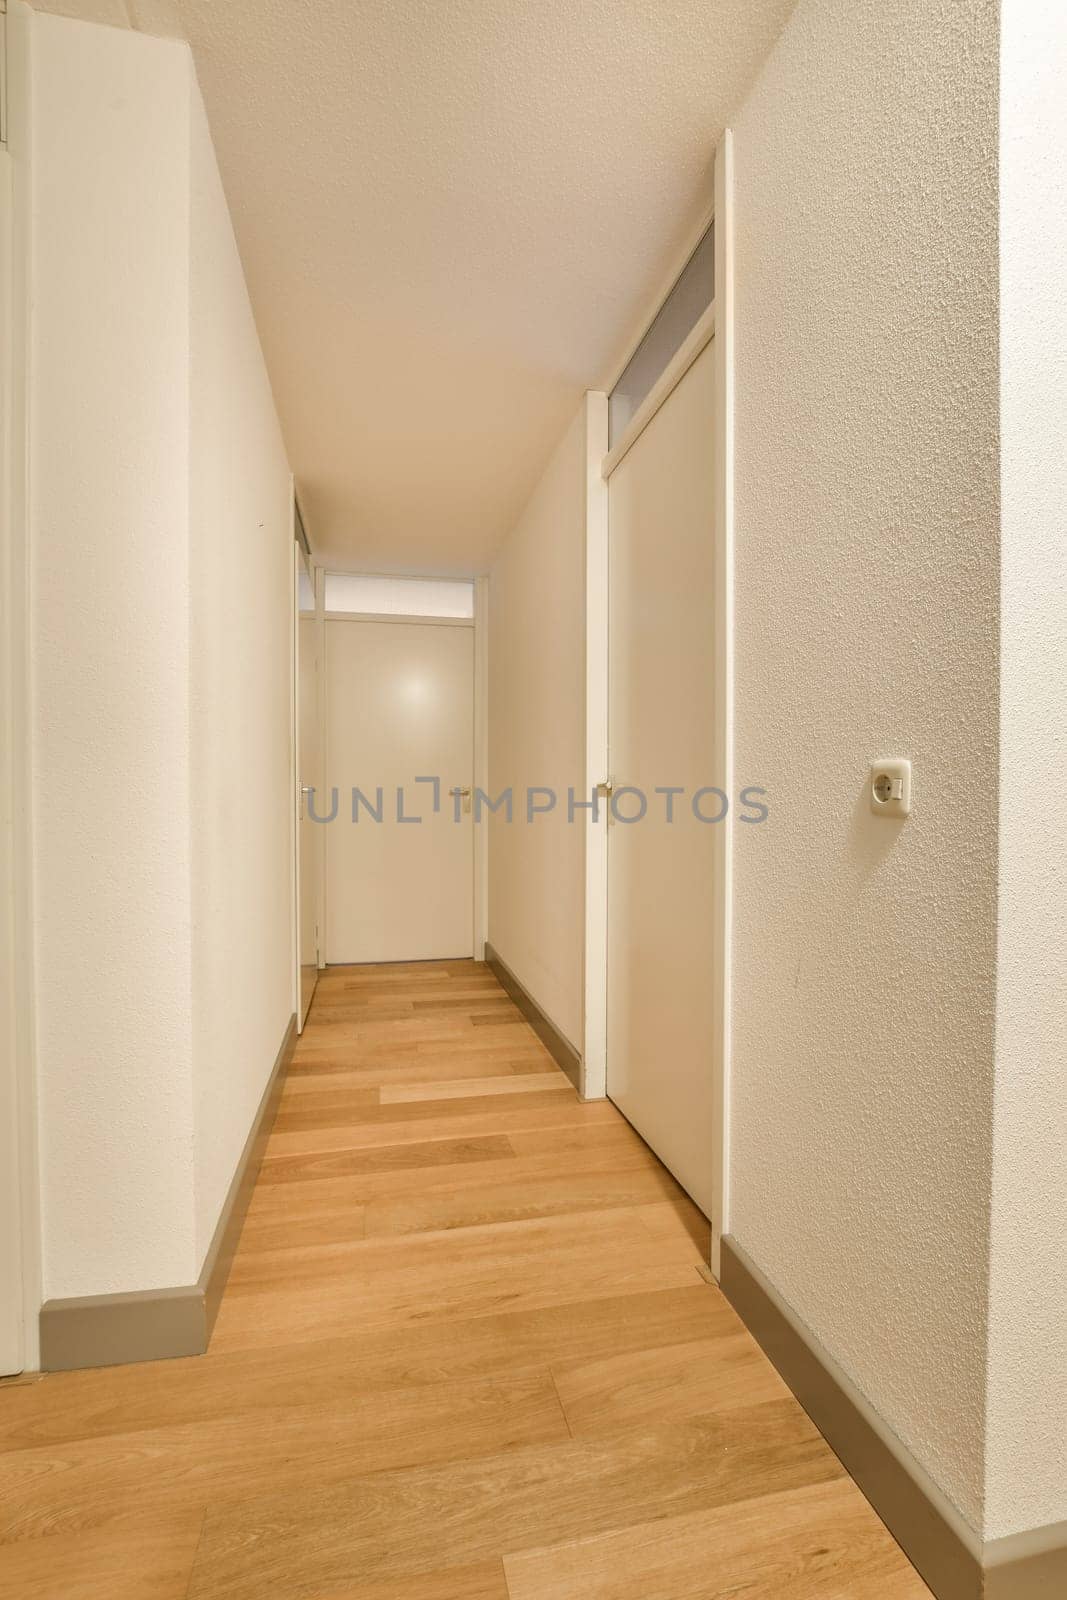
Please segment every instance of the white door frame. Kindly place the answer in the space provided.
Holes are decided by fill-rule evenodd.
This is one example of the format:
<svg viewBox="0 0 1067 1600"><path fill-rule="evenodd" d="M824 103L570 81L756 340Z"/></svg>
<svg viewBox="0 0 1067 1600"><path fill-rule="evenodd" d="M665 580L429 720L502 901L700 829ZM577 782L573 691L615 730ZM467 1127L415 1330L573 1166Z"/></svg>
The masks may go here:
<svg viewBox="0 0 1067 1600"><path fill-rule="evenodd" d="M589 393L586 405L586 793L589 797L609 775L608 726L608 619L609 615L608 554L608 486L602 470L609 443L609 409L607 393ZM608 893L607 831L603 819L594 820L593 813L587 811L585 846L585 946L583 1043L580 1084L583 1098L590 1100L606 1097Z"/></svg>
<svg viewBox="0 0 1067 1600"><path fill-rule="evenodd" d="M473 780L476 789L488 794L489 786L488 730L489 664L488 659L489 637L489 577L485 574L475 579L474 626L474 767ZM489 828L484 822L479 823L476 815L474 830L474 919L474 960L484 962L488 930Z"/></svg>
<svg viewBox="0 0 1067 1600"><path fill-rule="evenodd" d="M317 705L318 731L319 774L325 780L327 725L327 693L325 607L325 569L312 563L315 596L318 672ZM319 972L325 971L325 936L327 905L327 881L326 850L324 844L318 853L319 874L316 910L319 930L318 945Z"/></svg>
<svg viewBox="0 0 1067 1600"><path fill-rule="evenodd" d="M290 708L290 873L292 952L292 1007L298 1033L301 1028L300 897L300 843L299 810L300 788L299 761L299 695L298 624L300 547L297 531L297 509L294 479L290 474L291 538L289 616Z"/></svg>
<svg viewBox="0 0 1067 1600"><path fill-rule="evenodd" d="M489 648L489 576L483 575L474 578L474 620L399 615L390 613L327 613L325 609L325 583L327 568L314 568L317 610L320 629L320 749L325 763L327 746L328 694L325 630L326 620L401 622L473 627L474 653L473 690L473 784L488 794L489 774L488 741L489 704L488 652ZM483 962L488 929L489 872L488 827L475 821L473 845L473 959ZM325 966L325 938L328 886L325 848L320 852L322 876L318 907L320 932L319 949L320 969ZM404 576L448 579L450 574L421 572ZM325 773L324 783L329 787L329 773Z"/></svg>
<svg viewBox="0 0 1067 1600"><path fill-rule="evenodd" d="M291 604L291 694L290 785L292 797L292 862L294 1005L298 1032L303 1032L303 976L301 940L301 906L302 884L301 859L302 775L300 769L300 625L299 580L305 549L297 532L298 507L294 484L292 490L293 540L293 570ZM318 661L316 676L316 729L321 745L323 716L322 703L321 573L308 549L306 559L315 597ZM323 877L320 865L315 884L315 899L317 966L320 972L324 964L322 951L323 909Z"/></svg>
<svg viewBox="0 0 1067 1600"><path fill-rule="evenodd" d="M7 146L0 146L0 399L0 697L0 1099L4 1146L0 1156L0 1173L8 1175L3 1197L15 1227L8 1237L8 1264L21 1314L21 1369L34 1371L39 1365L39 1316L42 1274L37 1134L32 923L32 841L30 771L30 609L28 519L28 400L29 297L27 128L26 96L29 10L15 2L0 21L7 28Z"/></svg>
<svg viewBox="0 0 1067 1600"><path fill-rule="evenodd" d="M586 604L586 784L589 791L609 777L608 718L608 477L710 340L713 344L716 391L715 438L709 442L715 454L715 710L713 779L733 798L733 190L732 133L727 129L715 154L715 283L713 304L665 370L614 449L608 450L608 406L606 393L587 397ZM709 1155L713 1178L711 1268L719 1277L721 1238L728 1232L730 1016L733 821L732 806L725 822L715 829L715 912L721 955L712 976L716 1007L716 1049L709 1067L714 1079L716 1111L715 1137ZM586 917L582 1094L587 1100L606 1096L608 896L607 833L603 817L597 822L588 814L586 838ZM712 218L702 218L701 233Z"/></svg>

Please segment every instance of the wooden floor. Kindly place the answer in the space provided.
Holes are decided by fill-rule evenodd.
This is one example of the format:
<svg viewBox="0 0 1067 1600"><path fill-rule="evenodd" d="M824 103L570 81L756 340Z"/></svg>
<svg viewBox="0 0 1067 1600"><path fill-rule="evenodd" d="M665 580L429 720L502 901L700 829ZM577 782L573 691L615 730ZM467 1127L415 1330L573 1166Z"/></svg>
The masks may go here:
<svg viewBox="0 0 1067 1600"><path fill-rule="evenodd" d="M928 1592L718 1292L698 1272L707 1248L705 1224L610 1103L583 1104L484 966L459 962L330 970L323 978L291 1074L209 1354L197 1359L56 1375L0 1388L0 1595L6 1600L501 1600L919 1600Z"/></svg>

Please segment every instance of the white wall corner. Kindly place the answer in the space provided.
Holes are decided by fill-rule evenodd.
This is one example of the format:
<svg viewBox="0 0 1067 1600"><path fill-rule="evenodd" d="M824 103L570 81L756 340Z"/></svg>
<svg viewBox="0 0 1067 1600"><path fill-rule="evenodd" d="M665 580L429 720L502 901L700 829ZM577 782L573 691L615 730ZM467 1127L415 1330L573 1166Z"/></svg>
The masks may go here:
<svg viewBox="0 0 1067 1600"><path fill-rule="evenodd" d="M40 13L32 21L32 196L29 210L35 308L31 326L32 751L38 1070L46 1296L60 1298L193 1284L292 1010L289 754L292 550L289 471L188 45Z"/></svg>
<svg viewBox="0 0 1067 1600"><path fill-rule="evenodd" d="M1062 268L1067 255L1067 11L1053 0L1003 0L1000 43L1000 468L1001 472L999 770L996 1039L985 1453L985 1538L1002 1539L1067 1520L1067 1082L1063 1062L1067 1025L1067 621L1067 469L1063 445L1067 397L1067 321Z"/></svg>
<svg viewBox="0 0 1067 1600"><path fill-rule="evenodd" d="M496 812L489 821L489 939L497 953L564 1038L580 1054L583 1034L584 832L579 822L568 822L568 788L583 789L585 772L585 683L584 620L586 485L586 426L584 401L576 410L517 521L498 552L490 574L489 649L493 667L489 690L489 788L494 795L511 786L514 797L514 821ZM558 799L554 810L529 824L524 807L528 786L553 788Z"/></svg>

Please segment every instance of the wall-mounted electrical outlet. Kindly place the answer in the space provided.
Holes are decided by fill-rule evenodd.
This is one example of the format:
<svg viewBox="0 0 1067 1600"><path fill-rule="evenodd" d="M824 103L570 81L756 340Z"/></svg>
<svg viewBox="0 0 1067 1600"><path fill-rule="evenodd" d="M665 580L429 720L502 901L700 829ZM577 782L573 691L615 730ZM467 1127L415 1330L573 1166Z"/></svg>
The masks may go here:
<svg viewBox="0 0 1067 1600"><path fill-rule="evenodd" d="M907 817L911 808L911 762L904 759L894 758L873 763L870 770L871 810L880 815L894 817Z"/></svg>

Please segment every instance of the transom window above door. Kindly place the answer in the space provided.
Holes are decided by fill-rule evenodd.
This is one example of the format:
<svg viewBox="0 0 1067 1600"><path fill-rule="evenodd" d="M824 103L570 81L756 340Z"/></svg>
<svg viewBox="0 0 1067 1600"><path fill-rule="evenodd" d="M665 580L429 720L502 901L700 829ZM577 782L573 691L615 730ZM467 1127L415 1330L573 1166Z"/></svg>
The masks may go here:
<svg viewBox="0 0 1067 1600"><path fill-rule="evenodd" d="M338 573L325 574L325 609L327 613L355 615L421 616L472 620L474 613L474 582L463 580Z"/></svg>
<svg viewBox="0 0 1067 1600"><path fill-rule="evenodd" d="M704 233L623 371L609 397L609 448L616 446L641 405L714 299L715 263L715 234L713 222Z"/></svg>

